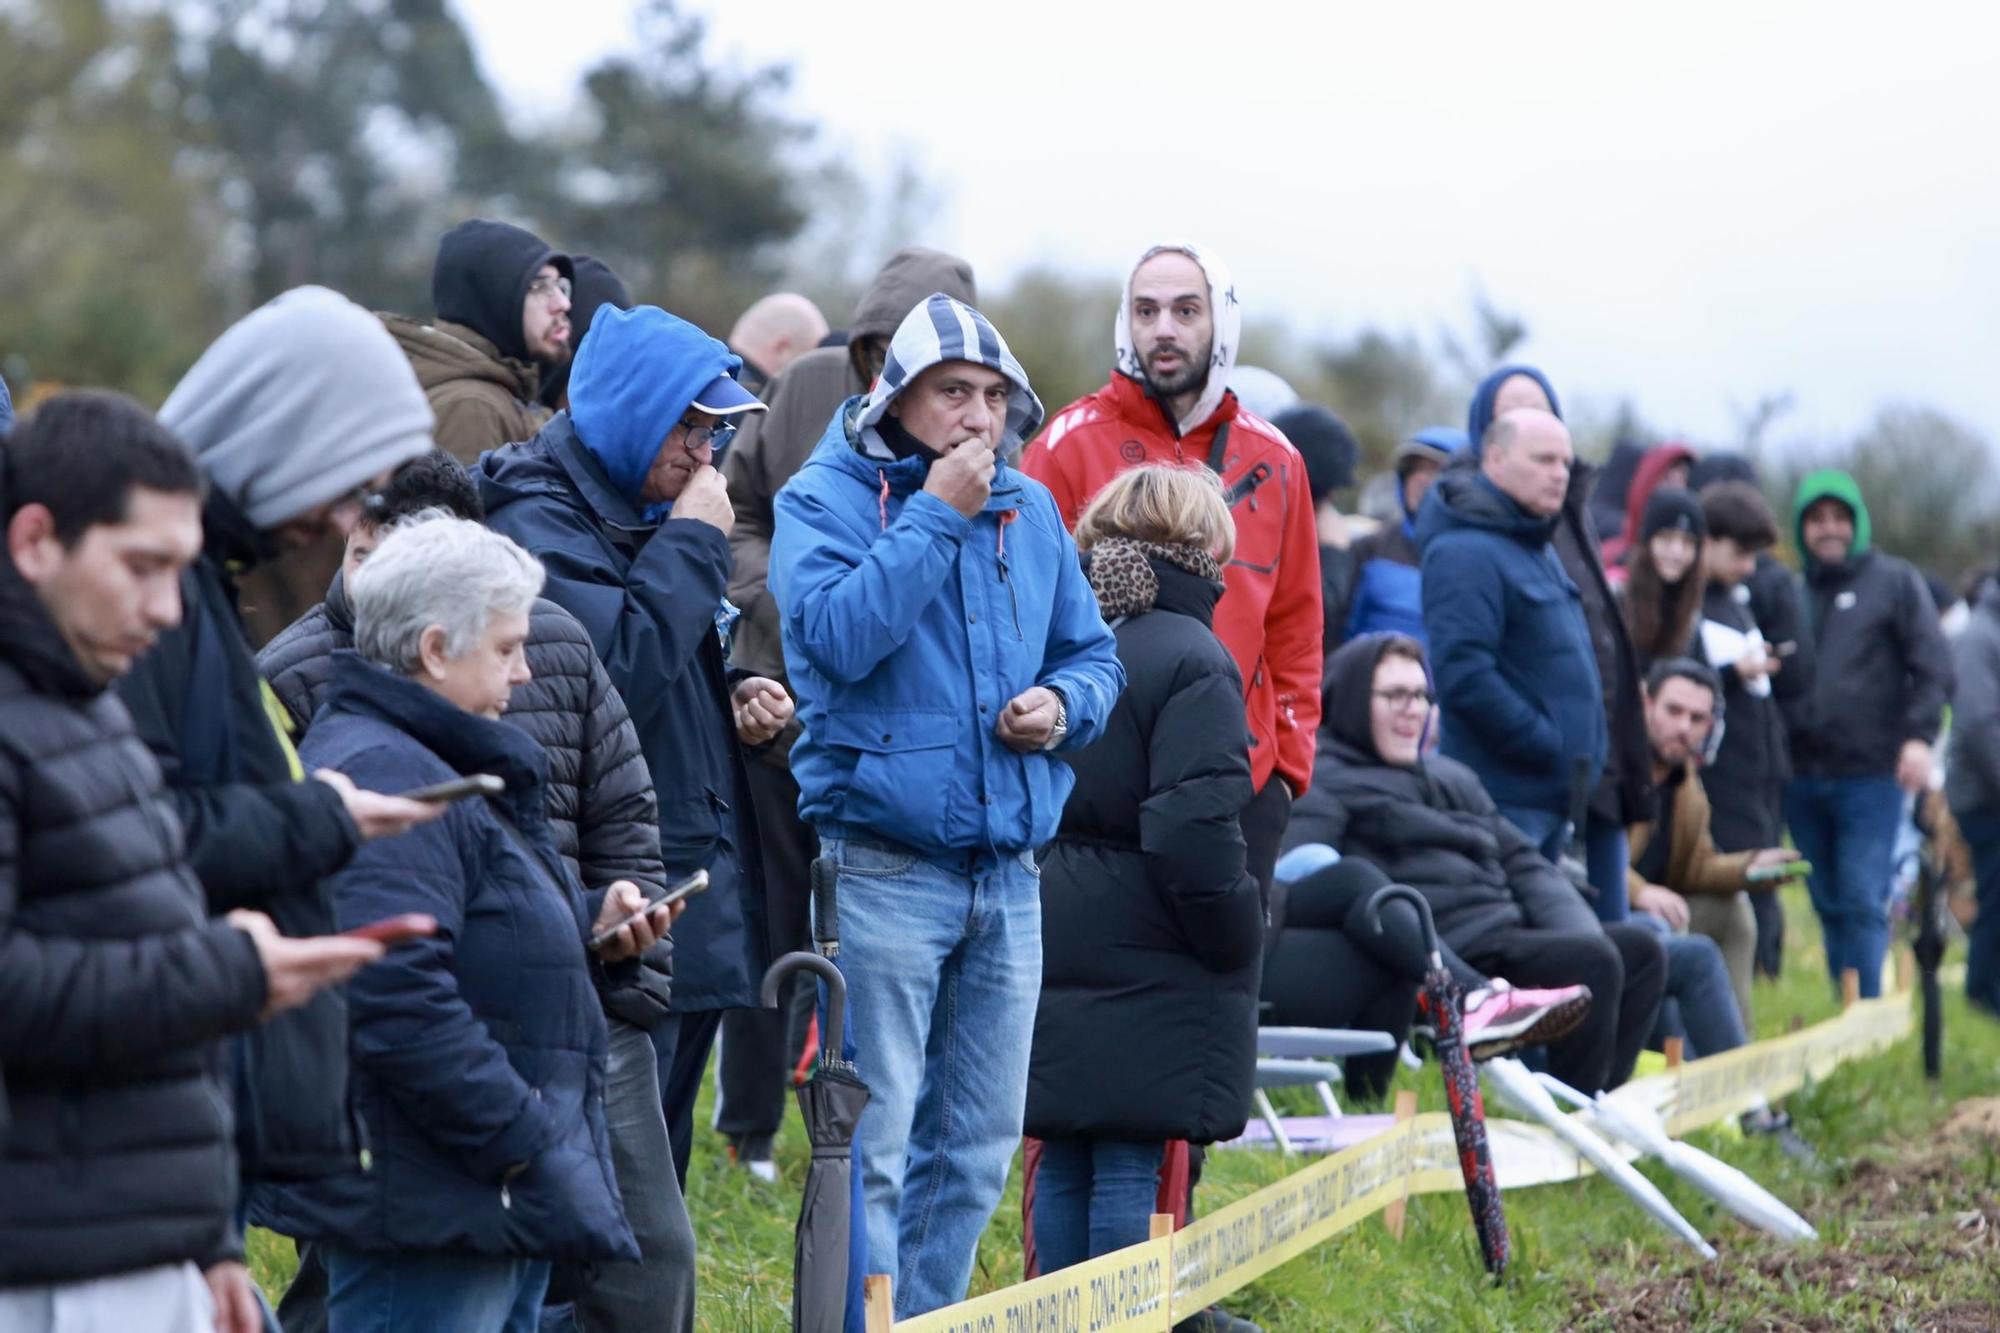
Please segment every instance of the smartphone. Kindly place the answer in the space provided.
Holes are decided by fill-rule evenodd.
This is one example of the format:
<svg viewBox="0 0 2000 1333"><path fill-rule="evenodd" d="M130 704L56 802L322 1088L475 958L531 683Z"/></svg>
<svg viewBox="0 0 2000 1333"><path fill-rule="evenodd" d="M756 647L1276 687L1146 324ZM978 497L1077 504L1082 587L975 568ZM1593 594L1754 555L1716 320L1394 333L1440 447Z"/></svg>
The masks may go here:
<svg viewBox="0 0 2000 1333"><path fill-rule="evenodd" d="M1752 883L1797 878L1803 878L1809 875L1812 869L1811 863L1802 859L1778 864L1753 867L1748 870L1746 879Z"/></svg>
<svg viewBox="0 0 2000 1333"><path fill-rule="evenodd" d="M430 936L436 933L439 924L432 915L420 913L406 913L383 919L342 933L343 937L376 941L390 945Z"/></svg>
<svg viewBox="0 0 2000 1333"><path fill-rule="evenodd" d="M475 796L496 797L504 794L506 789L504 780L496 776L484 774L475 774L401 793L402 798L432 803L447 803Z"/></svg>
<svg viewBox="0 0 2000 1333"><path fill-rule="evenodd" d="M711 886L707 870L698 870L657 894L650 894L644 906L613 925L593 934L588 943L592 949L600 948L624 928L637 922L658 909L707 890Z"/></svg>

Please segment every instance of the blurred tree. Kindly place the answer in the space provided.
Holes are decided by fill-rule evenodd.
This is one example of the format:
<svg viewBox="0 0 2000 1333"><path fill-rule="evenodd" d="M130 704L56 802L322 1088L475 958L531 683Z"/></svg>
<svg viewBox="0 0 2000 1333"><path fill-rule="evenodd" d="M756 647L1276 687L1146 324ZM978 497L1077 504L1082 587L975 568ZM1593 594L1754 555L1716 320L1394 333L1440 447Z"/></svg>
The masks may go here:
<svg viewBox="0 0 2000 1333"><path fill-rule="evenodd" d="M719 70L705 51L706 25L670 0L647 0L640 13L641 50L599 62L585 77L585 122L557 136L551 147L555 169L538 177L532 199L562 244L597 255L617 269L640 299L660 302L713 331L725 331L737 313L774 283L782 269L781 246L801 231L811 210L799 151L813 131L771 109L789 87L789 68L771 65L744 73Z"/></svg>
<svg viewBox="0 0 2000 1333"><path fill-rule="evenodd" d="M199 182L186 172L178 150L184 138L173 77L174 28L161 16L133 15L99 0L40 0L0 10L0 236L0 291L0 355L16 378L117 387L156 404L223 322L223 311L211 288L213 223Z"/></svg>
<svg viewBox="0 0 2000 1333"><path fill-rule="evenodd" d="M1104 384L1110 373L1113 355L1113 322L1120 298L1121 282L1109 279L1083 280L1040 267L1024 271L1002 292L982 285L980 305L1009 343L1050 414Z"/></svg>

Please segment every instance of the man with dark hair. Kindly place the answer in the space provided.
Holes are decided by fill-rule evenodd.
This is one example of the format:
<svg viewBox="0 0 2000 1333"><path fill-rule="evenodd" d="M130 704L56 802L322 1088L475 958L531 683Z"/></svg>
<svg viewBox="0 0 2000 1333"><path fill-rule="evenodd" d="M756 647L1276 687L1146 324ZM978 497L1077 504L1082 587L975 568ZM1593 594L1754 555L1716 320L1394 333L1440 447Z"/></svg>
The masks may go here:
<svg viewBox="0 0 2000 1333"><path fill-rule="evenodd" d="M1796 775L1787 790L1783 809L1796 846L1813 865L1808 888L1821 919L1831 980L1837 987L1844 969L1858 970L1862 997L1878 997L1889 935L1888 902L1894 875L1894 846L1911 797L1926 789L1953 679L1952 664L1932 598L1920 574L1906 562L1874 549L1868 510L1855 480L1844 472L1823 469L1800 483L1794 506L1817 669L1807 719L1792 735Z"/></svg>
<svg viewBox="0 0 2000 1333"><path fill-rule="evenodd" d="M525 229L497 221L473 218L450 229L440 240L432 276L433 323L387 313L380 316L405 352L436 415L436 443L469 467L483 451L532 436L549 416L538 400L541 376L570 360L569 329L575 271L573 261Z"/></svg>
<svg viewBox="0 0 2000 1333"><path fill-rule="evenodd" d="M381 953L381 945L349 939L285 939L261 912L209 922L159 775L110 686L182 619L181 573L201 550L201 474L187 450L132 401L104 393L69 393L45 402L0 449L5 546L0 555L0 1060L10 1076L11 1130L0 1149L0 1327L13 1330L144 1328L179 1333L248 1333L259 1319L232 1219L239 1191L216 1043L344 978Z"/></svg>
<svg viewBox="0 0 2000 1333"><path fill-rule="evenodd" d="M1722 721L1722 683L1716 672L1692 658L1669 658L1655 664L1646 681L1646 713L1656 805L1647 818L1628 828L1632 860L1630 887L1634 907L1710 940L1719 948L1742 1028L1750 1027L1752 961L1755 945L1755 922L1747 890L1772 888L1775 881L1753 886L1749 876L1753 868L1776 867L1797 859L1795 853L1773 846L1730 853L1719 851L1710 831L1712 806L1699 769L1707 754L1711 733ZM1692 1030L1713 1016L1687 1012L1698 1007L1682 995L1682 1016ZM1673 974L1702 961L1681 959L1669 941L1670 994ZM1703 1056L1726 1047L1696 1038Z"/></svg>
<svg viewBox="0 0 2000 1333"><path fill-rule="evenodd" d="M531 679L516 689L502 720L532 736L549 756L548 817L554 846L589 891L600 892L621 879L656 889L665 887L653 786L631 720L581 624L557 603L538 597L530 613L525 653ZM636 980L602 993L612 1032L605 1094L614 1170L643 1259L637 1264L606 1262L584 1269L558 1268L550 1303L574 1302L587 1327L691 1328L694 1302L694 1238L674 1170L653 1046L648 1035L670 1012L671 942L664 940L646 955ZM385 488L369 497L360 523L347 535L346 558L321 602L260 652L257 662L301 733L331 690L334 653L354 647L354 611L345 586L378 544L400 524L441 515L481 522L485 511L472 476L446 453L434 452L407 464ZM315 1264L320 1291L316 1301L295 1282L282 1312L287 1329L299 1333L308 1317L301 1305L323 1303L324 1269Z"/></svg>

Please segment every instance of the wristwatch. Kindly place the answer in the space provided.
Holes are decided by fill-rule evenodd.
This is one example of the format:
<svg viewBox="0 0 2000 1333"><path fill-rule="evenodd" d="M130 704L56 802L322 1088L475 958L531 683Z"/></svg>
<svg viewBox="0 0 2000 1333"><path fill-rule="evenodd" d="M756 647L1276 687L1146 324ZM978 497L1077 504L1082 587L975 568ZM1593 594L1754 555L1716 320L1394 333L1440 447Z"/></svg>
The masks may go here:
<svg viewBox="0 0 2000 1333"><path fill-rule="evenodd" d="M1049 737L1042 748L1047 751L1056 749L1066 737L1069 729L1066 702L1060 690L1053 687L1046 687L1056 700L1057 715Z"/></svg>

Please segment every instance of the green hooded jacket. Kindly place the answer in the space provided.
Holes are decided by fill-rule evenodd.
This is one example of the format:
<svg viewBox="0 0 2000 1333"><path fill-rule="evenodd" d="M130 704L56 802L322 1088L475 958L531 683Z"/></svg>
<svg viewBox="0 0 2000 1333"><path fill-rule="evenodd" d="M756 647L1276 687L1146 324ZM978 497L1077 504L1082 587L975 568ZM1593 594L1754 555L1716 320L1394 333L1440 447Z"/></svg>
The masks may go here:
<svg viewBox="0 0 2000 1333"><path fill-rule="evenodd" d="M1872 524L1869 512L1857 482L1849 473L1836 469L1823 469L1811 473L1802 480L1795 496L1793 508L1794 535L1803 563L1816 564L1806 545L1803 530L1804 515L1813 505L1824 499L1834 499L1848 507L1854 517L1855 536L1848 558L1852 560L1868 553L1872 548Z"/></svg>

